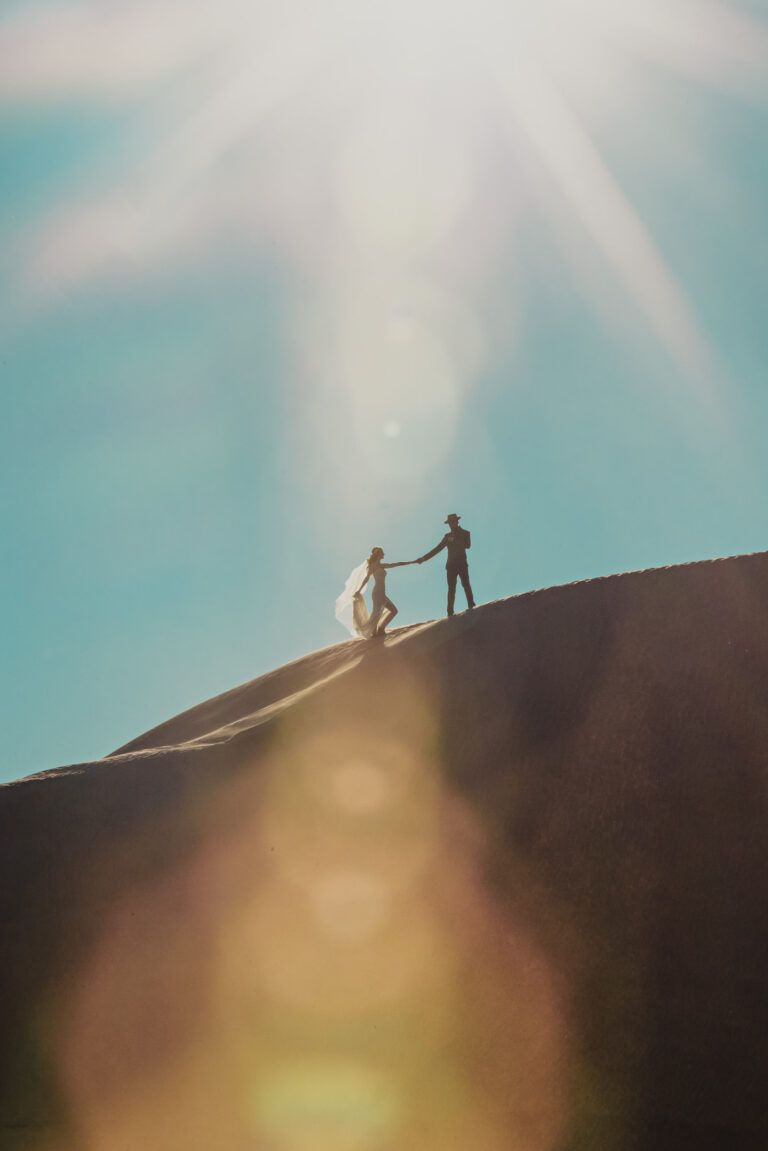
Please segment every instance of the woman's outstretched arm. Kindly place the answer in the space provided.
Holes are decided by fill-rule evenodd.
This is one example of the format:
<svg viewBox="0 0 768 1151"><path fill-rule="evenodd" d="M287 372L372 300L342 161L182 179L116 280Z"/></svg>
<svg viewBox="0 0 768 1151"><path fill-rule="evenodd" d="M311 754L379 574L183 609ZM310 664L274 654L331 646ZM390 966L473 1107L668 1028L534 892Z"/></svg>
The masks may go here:
<svg viewBox="0 0 768 1151"><path fill-rule="evenodd" d="M402 566L408 566L417 562L418 561L401 561L381 565L386 569L390 569Z"/></svg>

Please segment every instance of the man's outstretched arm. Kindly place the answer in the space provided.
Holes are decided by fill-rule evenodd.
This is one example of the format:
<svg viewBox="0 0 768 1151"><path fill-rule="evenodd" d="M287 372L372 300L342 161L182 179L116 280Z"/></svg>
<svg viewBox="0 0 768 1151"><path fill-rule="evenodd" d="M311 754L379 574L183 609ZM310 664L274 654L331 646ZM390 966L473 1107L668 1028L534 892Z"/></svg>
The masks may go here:
<svg viewBox="0 0 768 1151"><path fill-rule="evenodd" d="M448 545L445 536L437 546L415 561L420 564L432 558L440 552L444 548Z"/></svg>

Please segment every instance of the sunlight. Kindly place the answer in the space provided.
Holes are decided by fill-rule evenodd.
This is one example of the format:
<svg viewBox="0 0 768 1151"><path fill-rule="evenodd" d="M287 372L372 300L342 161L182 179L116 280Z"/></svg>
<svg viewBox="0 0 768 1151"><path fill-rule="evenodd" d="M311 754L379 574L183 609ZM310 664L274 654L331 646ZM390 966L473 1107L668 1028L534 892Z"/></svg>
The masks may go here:
<svg viewBox="0 0 768 1151"><path fill-rule="evenodd" d="M416 120L407 106L389 100L386 109L374 109L358 123L349 140L342 161L339 183L339 202L343 218L355 244L360 244L371 254L389 261L398 256L412 257L424 254L444 240L461 215L470 195L469 157L449 131L437 124Z"/></svg>
<svg viewBox="0 0 768 1151"><path fill-rule="evenodd" d="M768 30L757 18L717 0L657 0L618 4L608 0L456 0L446 5L433 0L335 0L319 8L306 0L185 4L117 1L106 8L71 0L54 6L20 5L0 22L0 91L18 104L67 98L133 106L140 126L128 146L30 225L19 246L18 278L33 306L74 283L143 281L179 268L206 270L220 263L267 260L286 278L291 369L322 418L322 436L312 427L318 473L350 503L362 482L364 501L381 481L412 485L440 473L454 446L469 390L486 363L484 350L523 332L528 287L516 259L516 241L541 212L549 212L561 245L579 250L577 273L587 295L595 267L606 266L618 290L591 296L591 305L607 325L636 314L706 409L717 410L717 365L695 310L652 229L603 153L602 130L630 138L643 112L639 90L665 74L746 94L766 90ZM485 301L515 274L520 298L490 324ZM579 100L588 93L593 120L586 123ZM458 300L443 311L423 301Z"/></svg>

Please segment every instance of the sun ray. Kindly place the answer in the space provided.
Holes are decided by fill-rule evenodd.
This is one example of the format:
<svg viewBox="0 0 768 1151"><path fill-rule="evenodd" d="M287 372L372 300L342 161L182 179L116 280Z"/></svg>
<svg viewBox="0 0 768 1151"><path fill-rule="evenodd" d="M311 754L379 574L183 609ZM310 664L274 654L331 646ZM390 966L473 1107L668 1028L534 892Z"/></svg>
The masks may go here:
<svg viewBox="0 0 768 1151"><path fill-rule="evenodd" d="M501 126L511 114L556 183L571 212L685 375L698 381L702 398L714 385L713 357L687 299L633 204L563 93L574 85L622 85L622 65L639 60L694 82L758 93L768 74L768 25L742 8L715 0L648 0L618 4L610 0L541 0L537 6L517 0L451 0L447 7L436 0L331 0L319 9L305 0L223 0L191 6L177 0L114 0L109 6L73 0L55 6L21 5L0 19L0 91L19 103L67 98L108 103L133 102L140 118L138 158L109 183L92 180L30 227L20 269L43 295L59 276L84 283L108 269L135 261L148 272L190 259L214 263L230 250L216 245L221 234L240 235L256 256L264 238L325 296L334 284L334 258L349 241L337 181L340 158L349 155L356 125L381 122L381 100L396 141L422 120L430 148L439 136L469 192L457 228L469 228L489 210L479 176L484 162L472 133L478 122ZM314 201L340 205L339 219L328 218L328 235L315 239L300 223ZM411 183L400 181L401 200L386 203L392 236L410 213L416 227L429 226L406 202ZM316 109L333 88L322 150L300 146L314 132ZM429 248L428 280L455 239L448 228ZM370 172L390 162L374 131L365 138ZM487 252L486 282L504 277L507 254ZM515 188L515 213L534 211L535 188ZM269 154L264 145L291 118L290 144ZM627 132L638 114L630 98L619 106ZM418 156L425 170L442 171L443 156ZM245 140L247 156L231 166L225 158ZM289 211L279 201L282 187L299 194ZM495 55L495 95L488 87L488 53ZM411 269L404 254L394 277L410 277ZM256 213L253 207L274 176L274 188Z"/></svg>
<svg viewBox="0 0 768 1151"><path fill-rule="evenodd" d="M251 49L237 66L228 65L229 77L183 128L168 139L143 178L155 205L170 204L197 180L205 179L227 150L258 129L259 125L287 99L308 82L331 46L319 12L299 28L292 24L282 27L255 57Z"/></svg>
<svg viewBox="0 0 768 1151"><path fill-rule="evenodd" d="M601 157L599 151L550 78L541 69L519 68L513 73L497 69L497 81L512 114L557 183L558 188L600 252L606 258L629 295L685 373L708 390L712 376L712 354L684 295L642 222Z"/></svg>
<svg viewBox="0 0 768 1151"><path fill-rule="evenodd" d="M622 37L624 44L653 63L663 65L676 74L713 86L738 89L759 86L765 90L768 80L768 27L735 8L725 6L717 0L648 0L641 4L621 5Z"/></svg>
<svg viewBox="0 0 768 1151"><path fill-rule="evenodd" d="M170 0L155 3L138 0L134 4L91 5L79 3L19 7L0 20L0 92L20 98L74 98L130 99L158 81L166 82L170 76L193 65L216 49L222 36L221 21L209 4L189 6Z"/></svg>

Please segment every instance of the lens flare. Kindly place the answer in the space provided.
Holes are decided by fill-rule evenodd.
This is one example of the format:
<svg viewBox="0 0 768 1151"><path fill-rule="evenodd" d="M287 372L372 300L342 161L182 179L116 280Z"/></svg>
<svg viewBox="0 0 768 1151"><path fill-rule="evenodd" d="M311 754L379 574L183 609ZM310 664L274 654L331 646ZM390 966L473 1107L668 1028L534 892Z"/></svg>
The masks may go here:
<svg viewBox="0 0 768 1151"><path fill-rule="evenodd" d="M381 927L388 914L391 892L385 880L371 874L354 870L338 870L318 877L310 890L310 899L316 919L321 930L331 939L344 943L357 943L374 933Z"/></svg>
<svg viewBox="0 0 768 1151"><path fill-rule="evenodd" d="M431 698L415 676L389 685L386 722L359 697L360 718L346 704L340 719L332 703L285 719L267 754L191 804L181 850L165 874L135 882L104 912L52 1015L51 1041L77 1147L109 1151L128 1145L159 1151L267 1146L290 1151L476 1151L555 1151L566 1125L574 1059L569 1030L570 982L521 916L489 890L484 836L476 814L455 798L442 780ZM527 879L507 875L523 906Z"/></svg>
<svg viewBox="0 0 768 1151"><path fill-rule="evenodd" d="M260 1087L255 1098L256 1132L270 1140L270 1146L288 1151L372 1151L388 1142L397 1126L402 1105L394 1084L382 1072L361 1063L347 1062L332 1057L326 1060L304 1061L275 1068Z"/></svg>
<svg viewBox="0 0 768 1151"><path fill-rule="evenodd" d="M380 811L395 800L397 792L397 785L378 764L360 760L351 760L331 769L330 793L334 800L344 810L353 815L364 815Z"/></svg>

